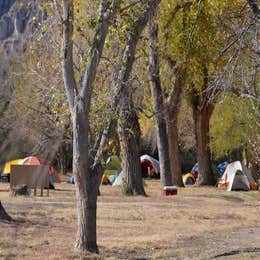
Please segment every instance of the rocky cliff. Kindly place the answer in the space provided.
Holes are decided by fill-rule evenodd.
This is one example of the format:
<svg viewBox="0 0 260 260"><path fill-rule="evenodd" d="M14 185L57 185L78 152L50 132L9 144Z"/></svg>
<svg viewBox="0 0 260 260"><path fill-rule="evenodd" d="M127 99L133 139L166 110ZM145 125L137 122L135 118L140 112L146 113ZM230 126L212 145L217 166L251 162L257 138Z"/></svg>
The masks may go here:
<svg viewBox="0 0 260 260"><path fill-rule="evenodd" d="M43 22L47 17L46 12L40 10L39 5L41 1L37 0L0 0L0 44L4 49L7 55L7 56L15 51L20 50L26 40L33 35L37 28L39 24Z"/></svg>

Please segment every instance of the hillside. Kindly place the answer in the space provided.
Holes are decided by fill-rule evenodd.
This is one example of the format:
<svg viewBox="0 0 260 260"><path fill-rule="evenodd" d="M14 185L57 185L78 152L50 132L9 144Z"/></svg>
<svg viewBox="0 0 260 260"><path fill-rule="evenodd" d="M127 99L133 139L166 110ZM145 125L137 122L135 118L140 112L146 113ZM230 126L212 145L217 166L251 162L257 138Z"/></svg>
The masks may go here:
<svg viewBox="0 0 260 260"><path fill-rule="evenodd" d="M23 0L0 0L0 44L4 49L7 57L11 55L15 51L19 51L28 37L31 37L36 30L38 24L42 22L46 17L46 13L41 11L39 8L39 1Z"/></svg>

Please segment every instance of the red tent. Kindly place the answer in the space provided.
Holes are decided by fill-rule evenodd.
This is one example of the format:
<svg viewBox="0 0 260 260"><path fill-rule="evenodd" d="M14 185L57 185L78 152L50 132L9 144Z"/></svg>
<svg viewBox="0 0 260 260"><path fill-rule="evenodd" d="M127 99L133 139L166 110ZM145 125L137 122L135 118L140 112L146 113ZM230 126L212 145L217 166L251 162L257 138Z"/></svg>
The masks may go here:
<svg viewBox="0 0 260 260"><path fill-rule="evenodd" d="M159 161L148 155L143 155L140 157L142 172L143 177L153 177L158 178L160 175L160 166Z"/></svg>
<svg viewBox="0 0 260 260"><path fill-rule="evenodd" d="M49 166L49 172L51 179L52 182L61 182L61 178L57 170L51 165L50 161L40 158L33 156L29 156L31 157L27 157L21 160L20 164L23 165L45 165Z"/></svg>

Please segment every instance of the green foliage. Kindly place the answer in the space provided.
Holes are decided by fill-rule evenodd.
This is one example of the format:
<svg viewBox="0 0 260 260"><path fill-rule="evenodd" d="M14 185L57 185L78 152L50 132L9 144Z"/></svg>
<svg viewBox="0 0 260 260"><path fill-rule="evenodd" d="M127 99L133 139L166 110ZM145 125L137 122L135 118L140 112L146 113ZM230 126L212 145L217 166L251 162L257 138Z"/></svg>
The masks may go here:
<svg viewBox="0 0 260 260"><path fill-rule="evenodd" d="M259 126L260 118L259 114L260 110L259 104L257 104L249 100L239 98L232 95L227 95L223 97L223 101L216 105L215 111L212 117L211 124L211 148L215 157L218 158L231 152L235 149L242 148L246 148L253 153L254 151L254 145L259 145L260 137L260 130Z"/></svg>
<svg viewBox="0 0 260 260"><path fill-rule="evenodd" d="M221 23L221 17L225 16L231 10L235 13L244 3L244 1L238 0L230 2L231 1L190 1L164 0L161 5L160 12L160 43L162 46L162 56L171 58L174 62L175 60L179 66L183 64L187 69L186 88L191 89L195 88L199 91L202 91L205 74L205 68L207 68L208 74L212 76L225 64L225 58L219 58L219 53L223 47L223 43L227 39L228 35Z"/></svg>

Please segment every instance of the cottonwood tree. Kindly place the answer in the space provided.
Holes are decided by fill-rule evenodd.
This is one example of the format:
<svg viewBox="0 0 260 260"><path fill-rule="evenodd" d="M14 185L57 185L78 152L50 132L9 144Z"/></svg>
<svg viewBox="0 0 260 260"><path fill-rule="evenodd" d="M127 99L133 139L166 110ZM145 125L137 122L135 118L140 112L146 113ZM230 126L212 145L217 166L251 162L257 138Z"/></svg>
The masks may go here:
<svg viewBox="0 0 260 260"><path fill-rule="evenodd" d="M176 4L173 8L169 10L165 8L165 20L163 22L166 31L165 36L169 44L165 45L165 52L177 65L181 63L182 73L184 80L184 85L185 93L189 95L189 99L194 111L195 130L196 142L200 174L198 181L199 185L212 184L215 182L213 173L211 169L211 157L209 145L209 137L210 119L214 109L214 105L217 101L220 92L218 88L214 87L212 83L215 79L217 74L222 70L228 58L224 57L219 58L219 53L222 47L223 42L228 38L226 28L219 22L218 18L227 13L234 12L242 7L240 1L235 1L227 5L223 0L211 5L209 2L202 1L194 2L185 1L181 5ZM175 11L182 8L183 12ZM164 2L166 7L168 3Z"/></svg>
<svg viewBox="0 0 260 260"><path fill-rule="evenodd" d="M96 221L97 203L98 189L102 175L102 168L100 162L93 166L95 155L91 149L89 131L90 127L89 118L91 106L91 100L93 89L93 85L107 35L109 26L112 22L115 16L115 12L121 2L120 0L111 2L106 0L99 1L99 9L98 20L87 63L83 79L79 87L75 77L74 69L73 46L73 31L74 9L73 0L63 0L63 20L62 27L63 33L62 56L62 66L64 85L68 101L73 123L73 173L75 177L76 195L77 208L78 228L76 240L76 247L82 251L98 252L96 233Z"/></svg>
<svg viewBox="0 0 260 260"><path fill-rule="evenodd" d="M123 188L125 193L136 195L145 195L142 178L139 153L140 153L140 129L137 115L134 104L132 83L130 79L131 74L136 52L137 44L146 25L150 16L156 9L160 2L161 1L148 1L144 2L137 2L133 4L140 4L137 6L138 14L131 22L127 32L125 41L122 42L124 47L121 55L114 87L115 93L112 103L111 114L118 113L119 115L118 123L120 142L123 159L123 169L124 183ZM111 119L109 125L105 130L103 134L100 147L104 146L107 140L107 135L111 125L112 120ZM98 150L96 160L100 157L100 152Z"/></svg>
<svg viewBox="0 0 260 260"><path fill-rule="evenodd" d="M240 151L241 156L239 159L244 161L247 167L252 168L256 171L259 166L260 152L259 147L260 135L258 130L260 126L260 114L255 113L253 106L252 108L251 100L239 97L231 93L224 93L220 103L216 104L215 112L212 117L211 125L212 124L210 135L211 133L211 140L210 144L215 158L223 157L223 155L232 156L232 152L235 150ZM243 109L239 108L243 107Z"/></svg>
<svg viewBox="0 0 260 260"><path fill-rule="evenodd" d="M62 65L64 84L68 101L73 122L73 172L75 177L77 206L78 224L76 247L83 251L99 252L96 241L96 217L98 189L102 175L102 169L100 161L102 150L90 149L91 147L89 132L90 126L89 119L91 107L91 100L93 92L93 82L94 82L108 32L109 25L113 23L116 11L122 1L114 1L112 2L104 0L99 2L99 14L93 41L91 44L85 71L81 84L77 84L74 71L73 44L73 21L74 17L73 6L73 1L69 0L63 0L63 22L62 24L63 30ZM143 29L147 22L149 14L156 8L160 1L147 1L142 6L140 15L133 27L132 34L130 34L125 46L122 58L122 62L116 80L116 87L117 93L114 103L120 107L120 114L125 122L129 123L129 118L124 118L123 110L126 100L122 94L127 92L127 84L131 71L137 42ZM121 125L123 130L127 126ZM100 148L103 143L101 138ZM126 138L129 138L126 133Z"/></svg>
<svg viewBox="0 0 260 260"><path fill-rule="evenodd" d="M1 220L6 221L12 221L12 218L10 216L5 210L0 200L0 222Z"/></svg>
<svg viewBox="0 0 260 260"><path fill-rule="evenodd" d="M172 48L171 38L169 37L168 30L171 30L170 24L172 20L178 12L184 13L186 7L192 4L190 3L180 3L182 4L170 3L164 1L160 10L160 29L161 37L159 40L157 25L152 21L148 31L150 46L150 70L153 66L153 73L150 72L150 76L153 80L151 81L154 86L157 86L157 94L153 90L154 97L159 95L160 101L155 99L154 100L158 105L156 115L158 111L159 106L161 111L158 116L166 118L160 120L165 120L167 128L167 140L169 148L169 161L172 174L172 181L175 185L184 186L182 179L179 151L178 132L177 121L181 98L184 86L185 70L184 62L181 63L171 56L171 52L166 53L168 49ZM168 64L166 71L165 66L161 66L161 74L168 75L162 78L163 85L165 85L162 92L160 76L159 61L159 49L161 53L160 57L163 57L163 62ZM185 18L181 18L183 21L182 29L184 30L185 23L184 22ZM160 127L161 135L163 128ZM168 94L168 98L163 99ZM164 143L166 143L165 139Z"/></svg>
<svg viewBox="0 0 260 260"><path fill-rule="evenodd" d="M171 165L167 132L167 129L165 117L164 104L163 91L161 85L159 65L159 53L158 49L159 45L158 38L158 26L156 20L155 22L156 17L151 16L148 24L149 54L149 78L151 86L152 93L153 99L153 105L156 121L156 127L157 143L160 165L160 171L162 183L165 186L169 186L173 184L172 178Z"/></svg>
<svg viewBox="0 0 260 260"><path fill-rule="evenodd" d="M131 86L128 81L131 74L133 64L135 57L136 47L142 32L147 24L149 18L155 11L160 2L159 0L155 1L148 1L143 7L144 11L139 16L137 20L133 24L129 32L122 58L122 62L121 64L115 89L120 93L119 108L119 132L121 143L121 147L123 155L123 171L125 178L125 188L127 193L133 194L146 195L143 186L139 154L140 144L140 131L137 114L134 109L134 105L131 97L132 93Z"/></svg>
<svg viewBox="0 0 260 260"><path fill-rule="evenodd" d="M214 88L218 88L223 93L220 100L221 104L217 105L217 113L213 115L212 124L212 138L211 145L214 149L214 155L219 156L222 154L228 154L235 149L239 149L245 160L248 166L252 164L255 171L259 166L259 150L257 144L259 141L259 135L256 130L259 126L259 83L260 79L259 74L259 44L257 39L259 38L259 9L256 1L247 1L249 5L238 12L237 15L227 16L222 16L221 20L230 36L227 40L220 54L228 57L228 61L225 65L223 69L213 83ZM243 111L238 111L238 107L244 107Z"/></svg>

